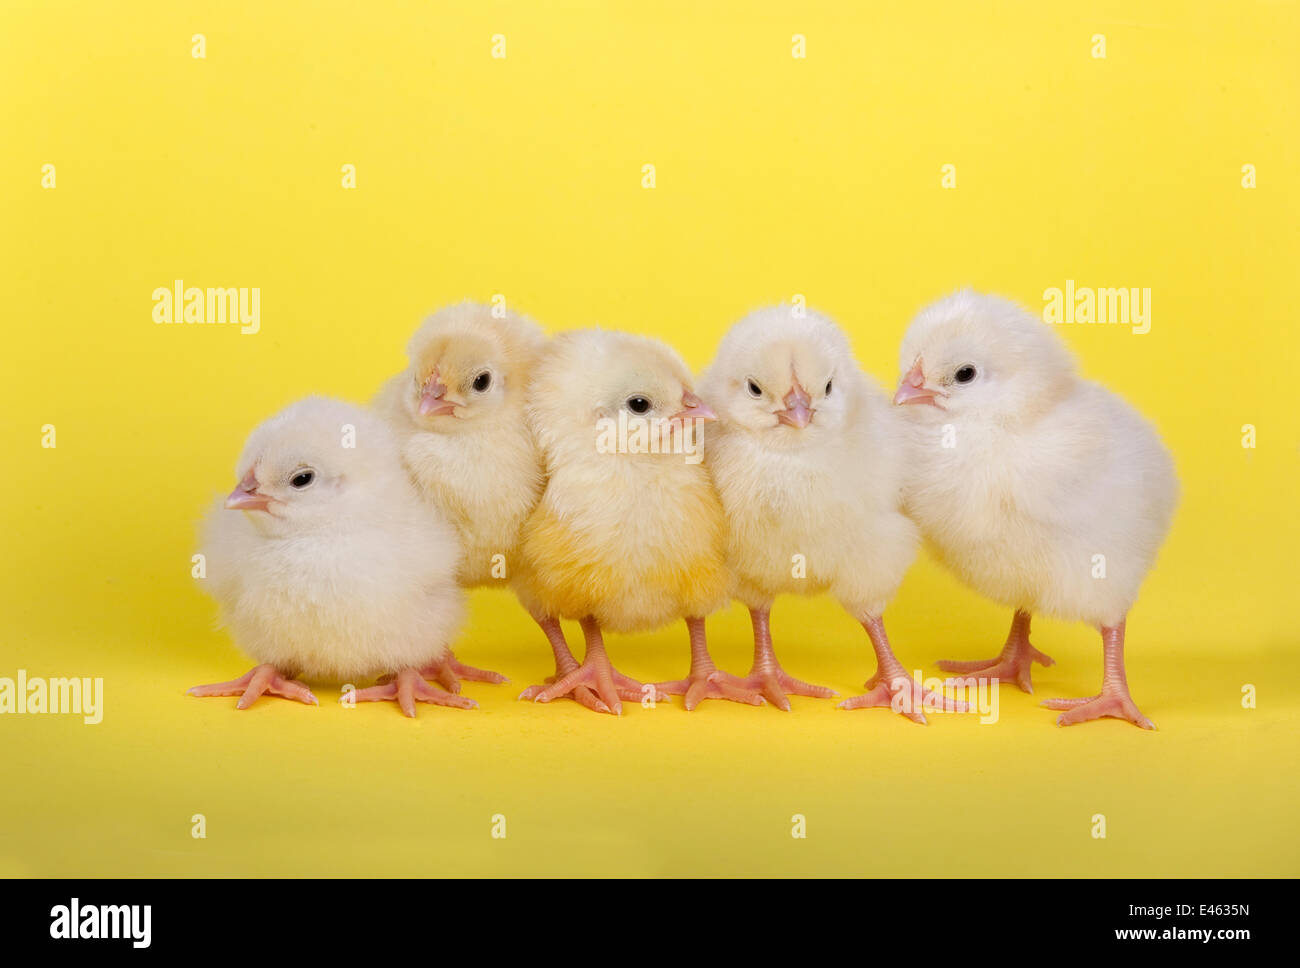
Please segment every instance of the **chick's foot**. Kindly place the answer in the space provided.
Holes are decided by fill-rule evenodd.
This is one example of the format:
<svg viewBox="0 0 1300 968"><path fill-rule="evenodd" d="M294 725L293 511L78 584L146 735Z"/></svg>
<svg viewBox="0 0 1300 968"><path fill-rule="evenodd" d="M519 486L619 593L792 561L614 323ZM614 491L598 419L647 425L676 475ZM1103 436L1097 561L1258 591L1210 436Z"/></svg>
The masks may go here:
<svg viewBox="0 0 1300 968"><path fill-rule="evenodd" d="M610 712L609 707L596 696L592 689L585 685L576 685L566 693L553 697L572 699L590 710L598 712ZM546 677L543 683L530 686L521 692L517 699L536 702L540 693L561 680L569 673L580 668L575 659L569 666L557 667L556 674Z"/></svg>
<svg viewBox="0 0 1300 968"><path fill-rule="evenodd" d="M588 656L581 665L557 677L548 677L547 684L528 687L519 698L546 703L558 698L571 698L593 711L621 715L621 700L639 702L649 695L650 688L655 688L656 701L666 700L668 695L648 684L644 684L614 670L602 652L598 657Z"/></svg>
<svg viewBox="0 0 1300 968"><path fill-rule="evenodd" d="M770 608L751 607L750 611L754 637L754 656L750 673L743 679L736 680L741 687L758 692L780 709L788 712L791 707L787 697L792 695L816 698L831 698L839 694L828 687L816 686L791 677L784 671L776 657L770 631Z"/></svg>
<svg viewBox="0 0 1300 968"><path fill-rule="evenodd" d="M849 710L878 707L888 707L919 724L926 725L927 721L923 711L966 712L970 708L968 703L954 699L924 687L909 676L901 666L886 678L879 671L867 684L868 692L840 703L839 708Z"/></svg>
<svg viewBox="0 0 1300 968"><path fill-rule="evenodd" d="M1065 711L1056 719L1059 726L1067 726L1105 717L1121 719L1148 730L1156 729L1154 723L1143 715L1126 691L1104 688L1102 693L1092 697L1047 699L1041 704L1046 708Z"/></svg>
<svg viewBox="0 0 1300 968"><path fill-rule="evenodd" d="M447 650L442 658L423 667L419 671L423 678L439 682L448 692L459 693L461 688L460 680L483 682L498 684L508 682L508 678L499 673L470 666L459 662L451 651Z"/></svg>
<svg viewBox="0 0 1300 968"><path fill-rule="evenodd" d="M621 716L623 699L640 700L645 690L641 683L615 672L607 657L601 632L594 618L588 617L581 622L586 640L586 653L582 664L560 675L555 681L536 690L527 689L521 698L530 694L534 702L547 703L557 698L570 695L588 708ZM587 704L575 691L583 687L595 694L597 705Z"/></svg>
<svg viewBox="0 0 1300 968"><path fill-rule="evenodd" d="M862 621L876 653L877 671L866 683L867 693L840 703L839 708L850 710L885 706L922 725L927 724L924 711L967 712L970 708L968 703L950 698L938 692L926 688L911 678L893 653L880 616L869 616Z"/></svg>
<svg viewBox="0 0 1300 968"><path fill-rule="evenodd" d="M1045 700L1042 705L1048 708L1063 711L1057 720L1058 726L1066 726L1106 717L1125 720L1144 729L1155 730L1155 724L1140 712L1131 696L1127 682L1123 652L1126 622L1121 620L1116 626L1103 626L1101 630L1104 652L1104 669L1102 686L1099 694L1093 697Z"/></svg>
<svg viewBox="0 0 1300 968"><path fill-rule="evenodd" d="M416 701L463 709L477 708L477 704L473 700L448 692L432 688L423 678L421 671L411 668L403 670L386 682L345 694L340 701L346 701L350 697L355 702L396 701L405 715L412 718L416 717Z"/></svg>
<svg viewBox="0 0 1300 968"><path fill-rule="evenodd" d="M305 684L297 680L283 676L276 668L267 663L255 667L237 679L226 682L196 686L188 690L187 694L200 697L240 695L236 709L247 709L261 696L267 693L307 704L318 704L317 699Z"/></svg>
<svg viewBox="0 0 1300 968"><path fill-rule="evenodd" d="M942 671L956 674L949 681L955 681L966 678L1007 680L1016 682L1023 691L1033 694L1032 675L1032 665L1036 662L1046 667L1053 665L1055 660L1031 646L1028 638L1030 615L1024 612L1017 612L1014 617L1010 633L1002 651L996 658L970 661L941 660L937 664Z"/></svg>
<svg viewBox="0 0 1300 968"><path fill-rule="evenodd" d="M761 668L753 668L745 678L737 680L742 687L757 691L773 704L784 711L789 711L791 707L788 697L795 696L828 699L838 695L836 691L827 687L813 685L788 675L778 664Z"/></svg>
<svg viewBox="0 0 1300 968"><path fill-rule="evenodd" d="M543 684L529 686L519 695L518 700L535 701L539 693L548 686L557 682L566 675L579 668L579 664L568 647L559 621L551 616L533 616L551 644L555 661L556 671L553 675L546 677ZM600 712L609 712L609 708L602 702L590 688L583 684L575 687L562 698L568 698L593 711Z"/></svg>
<svg viewBox="0 0 1300 968"><path fill-rule="evenodd" d="M749 686L740 678L716 669L693 670L683 679L655 684L655 689L666 698L669 694L684 696L684 708L690 712L706 699L723 699L751 705L760 705L764 703L763 695L756 689Z"/></svg>

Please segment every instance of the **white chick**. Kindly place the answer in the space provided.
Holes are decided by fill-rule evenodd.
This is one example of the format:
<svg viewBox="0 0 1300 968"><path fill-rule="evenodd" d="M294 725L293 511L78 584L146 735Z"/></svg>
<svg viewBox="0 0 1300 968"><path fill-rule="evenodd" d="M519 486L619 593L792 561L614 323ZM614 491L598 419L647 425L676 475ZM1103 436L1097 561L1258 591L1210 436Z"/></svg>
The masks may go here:
<svg viewBox="0 0 1300 968"><path fill-rule="evenodd" d="M394 676L392 682L344 694L358 701L396 699L407 716L415 716L415 700L469 709L471 700L429 687L415 669L442 656L462 620L463 595L455 579L460 549L454 528L424 507L401 464L395 439L383 420L367 410L331 399L310 396L257 426L249 437L235 471L241 482L205 520L206 588L219 603L222 619L244 651L260 664L239 679L190 689L193 696L240 696L237 708L246 709L264 692L315 704L314 694L294 676L346 682L383 674Z"/></svg>
<svg viewBox="0 0 1300 968"><path fill-rule="evenodd" d="M759 689L769 701L788 711L790 695L830 698L834 691L789 677L775 658L768 617L777 595L830 593L865 627L876 654L877 668L865 695L842 704L846 709L888 705L924 724L923 708L964 709L964 705L928 692L909 677L890 647L881 617L915 555L918 540L915 527L900 511L902 438L887 399L857 367L847 337L828 319L811 311L797 318L789 305L758 310L737 323L722 340L715 359L702 378L701 391L720 413L705 453L729 520L728 564L736 576L736 597L750 609L754 633L754 666L740 685Z"/></svg>
<svg viewBox="0 0 1300 968"><path fill-rule="evenodd" d="M1064 711L1057 723L1068 725L1107 716L1154 728L1132 700L1125 677L1123 654L1126 617L1169 529L1179 490L1173 464L1155 429L1115 394L1076 375L1073 359L1059 333L1012 302L965 290L925 308L908 328L900 352L901 381L894 402L906 411L913 433L905 490L906 507L940 558L956 575L982 594L1016 611L1003 653L991 661L940 663L944 669L973 677L1014 679L1029 692L1031 662L1052 663L1028 643L1031 614L1088 622L1101 630L1104 653L1103 685L1097 697L1049 700L1042 705Z"/></svg>
<svg viewBox="0 0 1300 968"><path fill-rule="evenodd" d="M690 373L674 351L656 340L616 332L588 330L556 336L539 358L529 390L529 418L546 461L547 482L543 497L523 529L521 583L526 593L545 614L580 620L587 643L583 664L531 695L545 703L584 686L595 692L604 711L620 714L622 699L641 699L651 689L614 671L606 654L601 630L629 632L654 628L684 617L689 630L693 657L709 664L703 618L726 603L730 578L725 567L725 522L714 486L697 455L699 423L714 416L693 393Z"/></svg>
<svg viewBox="0 0 1300 968"><path fill-rule="evenodd" d="M541 459L524 415L524 397L529 370L546 337L533 321L509 311L497 317L491 307L468 302L444 308L427 319L411 338L408 348L409 366L382 387L374 403L399 436L404 461L419 489L437 513L444 514L456 525L464 546L460 577L463 587L509 587L514 581L520 529L540 498L543 482ZM423 671L453 691L459 690L458 678L504 683L500 674L463 665L449 652L445 659ZM558 675L578 666L554 617L534 613L555 653ZM596 700L584 690L574 697L593 705Z"/></svg>

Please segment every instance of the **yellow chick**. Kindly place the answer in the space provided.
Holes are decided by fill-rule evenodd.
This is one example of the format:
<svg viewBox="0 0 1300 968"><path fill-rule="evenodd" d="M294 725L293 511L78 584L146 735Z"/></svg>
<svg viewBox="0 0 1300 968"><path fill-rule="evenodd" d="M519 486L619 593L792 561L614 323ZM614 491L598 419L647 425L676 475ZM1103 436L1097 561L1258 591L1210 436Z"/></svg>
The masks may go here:
<svg viewBox="0 0 1300 968"><path fill-rule="evenodd" d="M908 675L893 653L882 615L915 555L918 534L901 510L901 440L889 403L858 368L845 334L829 319L811 311L797 317L787 305L754 311L729 330L701 384L721 416L705 454L730 522L729 563L737 578L736 596L750 608L754 633L754 666L740 685L756 688L773 704L788 711L789 695L829 698L834 691L789 677L776 659L770 629L769 611L778 595L830 593L862 624L876 653L877 671L868 684L871 693L843 704L848 708L889 706L924 724L923 708L963 709L956 701L930 693Z"/></svg>
<svg viewBox="0 0 1300 968"><path fill-rule="evenodd" d="M458 578L463 588L514 585L520 529L536 505L544 486L541 459L524 415L524 393L533 360L546 341L542 329L524 316L469 301L442 309L425 321L409 341L409 366L382 386L373 404L388 421L401 441L402 459L418 488L432 506L456 526L465 549ZM421 671L453 691L459 691L459 679L505 682L505 676L462 664L449 651L443 659ZM557 675L577 667L556 619L533 612L556 652ZM574 697L594 705L594 697L584 693Z"/></svg>
<svg viewBox="0 0 1300 968"><path fill-rule="evenodd" d="M246 652L260 663L239 679L195 687L188 692L199 697L240 695L237 708L245 709L266 693L315 704L315 695L293 675L347 681L387 672L382 684L344 694L355 701L396 700L407 716L415 716L416 701L472 709L473 701L429 687L416 669L443 654L461 621L464 595L454 579L459 550L455 529L423 505L401 464L395 439L384 422L371 412L337 400L309 396L267 420L252 432L236 467L241 481L224 501L214 506L204 523L204 547L210 569L203 583L220 604L222 617Z"/></svg>
<svg viewBox="0 0 1300 968"><path fill-rule="evenodd" d="M628 632L652 629L684 617L688 626L699 694L713 685L705 635L704 617L728 602L731 579L725 565L726 526L720 501L700 456L699 423L715 416L693 393L690 371L672 350L656 340L593 328L557 336L539 356L528 392L528 418L544 457L547 484L540 502L523 528L521 591L544 614L579 620L587 643L583 663L548 686L530 692L535 701L548 702L585 686L596 693L601 711L621 714L621 699L639 700L652 689L614 671L606 654L601 630Z"/></svg>

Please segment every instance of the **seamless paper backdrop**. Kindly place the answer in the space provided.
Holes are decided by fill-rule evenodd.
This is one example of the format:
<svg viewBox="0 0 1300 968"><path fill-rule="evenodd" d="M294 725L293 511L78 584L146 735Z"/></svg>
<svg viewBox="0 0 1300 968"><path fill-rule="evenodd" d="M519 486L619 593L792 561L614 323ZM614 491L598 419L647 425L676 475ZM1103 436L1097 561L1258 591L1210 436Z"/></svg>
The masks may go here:
<svg viewBox="0 0 1300 968"><path fill-rule="evenodd" d="M1292 2L858 5L760 2L699 4L7 2L0 9L0 284L5 297L0 580L0 675L103 677L103 723L52 715L0 715L0 872L11 874L282 874L715 873L1206 875L1300 874L1294 807L1297 759L1296 488L1300 435L1296 404L1300 15ZM550 670L546 643L506 592L476 592L458 655L512 676L510 686L466 685L478 712L425 708L409 722L390 704L341 709L336 685L319 687L320 709L266 699L246 713L183 691L247 669L190 573L198 514L235 483L233 462L250 427L311 391L362 401L404 363L404 343L424 314L453 300L503 298L553 331L596 323L664 338L702 368L728 324L754 307L801 295L846 327L863 368L892 388L902 330L918 307L966 283L1042 308L1045 290L1068 283L1151 290L1150 332L1110 324L1062 328L1083 367L1155 421L1175 456L1184 491L1172 534L1129 622L1129 678L1156 734L1111 720L1060 730L1039 698L1096 692L1102 659L1094 630L1036 619L1033 639L1058 665L1035 672L1036 698L1004 688L997 724L935 714L925 729L883 710L850 713L796 698L792 714L711 702L688 716L677 703L601 718L565 701L538 707L513 697ZM965 589L922 553L886 617L901 660L931 676L937 659L995 654L1011 615ZM789 600L773 612L778 648L791 673L853 695L873 668L866 636L831 600ZM260 330L153 322L153 291L184 285L260 289ZM640 678L680 677L688 661L684 626L610 640L615 663ZM751 647L747 614L736 606L709 621L718 664L743 673Z"/></svg>

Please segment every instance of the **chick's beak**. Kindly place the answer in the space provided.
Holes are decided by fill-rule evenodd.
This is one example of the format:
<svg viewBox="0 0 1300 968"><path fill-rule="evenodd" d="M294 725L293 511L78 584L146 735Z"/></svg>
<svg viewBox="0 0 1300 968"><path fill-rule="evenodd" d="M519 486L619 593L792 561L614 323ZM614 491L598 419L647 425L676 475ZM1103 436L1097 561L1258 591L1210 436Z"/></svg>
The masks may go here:
<svg viewBox="0 0 1300 968"><path fill-rule="evenodd" d="M257 510L266 510L271 499L258 491L259 482L251 468L241 481L226 499L224 508L248 511Z"/></svg>
<svg viewBox="0 0 1300 968"><path fill-rule="evenodd" d="M808 393L796 380L793 387L784 398L786 409L775 412L780 423L799 429L805 428L810 423L815 412L811 405L811 399Z"/></svg>
<svg viewBox="0 0 1300 968"><path fill-rule="evenodd" d="M922 361L918 359L908 373L903 376L893 399L894 405L913 404L927 404L938 407L935 399L939 392L925 387L925 378L923 370Z"/></svg>
<svg viewBox="0 0 1300 968"><path fill-rule="evenodd" d="M440 379L438 371L434 370L422 386L418 412L420 416L431 416L454 413L455 404L444 399L447 388Z"/></svg>
<svg viewBox="0 0 1300 968"><path fill-rule="evenodd" d="M718 417L715 412L705 404L697 395L690 391L684 389L682 397L682 410L672 415L669 420L714 420Z"/></svg>

